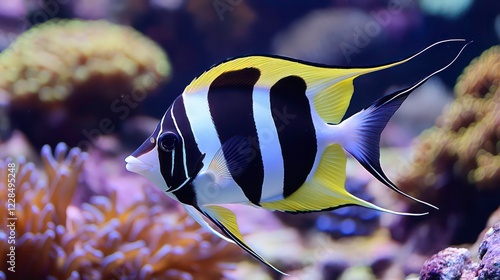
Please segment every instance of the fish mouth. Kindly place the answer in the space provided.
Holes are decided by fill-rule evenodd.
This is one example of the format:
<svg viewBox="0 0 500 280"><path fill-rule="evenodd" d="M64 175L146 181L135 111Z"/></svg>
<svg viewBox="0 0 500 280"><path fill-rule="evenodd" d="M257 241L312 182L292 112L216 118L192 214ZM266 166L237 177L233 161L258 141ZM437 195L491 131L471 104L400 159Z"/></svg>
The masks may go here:
<svg viewBox="0 0 500 280"><path fill-rule="evenodd" d="M138 157L131 155L125 158L126 166L125 166L127 170L143 176L151 182L162 190L165 191L169 190L170 188L166 183L160 171L158 163L152 160L154 153L150 153L148 154L144 154Z"/></svg>
<svg viewBox="0 0 500 280"><path fill-rule="evenodd" d="M145 171L149 171L152 167L152 165L145 162L133 156L129 156L125 159L126 165L127 166L125 166L128 171L136 173L140 173Z"/></svg>

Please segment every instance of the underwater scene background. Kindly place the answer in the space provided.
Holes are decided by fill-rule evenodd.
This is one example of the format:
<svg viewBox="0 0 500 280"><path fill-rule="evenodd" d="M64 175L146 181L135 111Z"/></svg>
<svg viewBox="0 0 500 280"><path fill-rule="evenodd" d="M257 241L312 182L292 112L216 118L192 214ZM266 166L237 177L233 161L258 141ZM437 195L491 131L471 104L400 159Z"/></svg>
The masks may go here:
<svg viewBox="0 0 500 280"><path fill-rule="evenodd" d="M287 1L203 0L39 0L1 0L0 5L0 279L361 279L500 279L500 2L495 0L355 0ZM431 213L421 217L397 216L359 207L346 207L328 212L294 215L234 206L241 230L248 243L289 276L282 276L261 265L238 247L214 236L198 225L181 208L143 177L126 171L124 158L147 138L171 103L190 81L212 65L231 57L253 54L270 54L343 67L378 65L402 59L435 42L458 37L472 42L453 65L427 82L408 98L386 127L381 140L381 163L388 176L406 193L440 207L436 211L391 192L350 158L347 164L347 190L363 199L396 211ZM439 46L403 66L370 74L355 80L356 89L347 116L353 114L385 94L406 87L448 63L460 49L450 45Z"/></svg>

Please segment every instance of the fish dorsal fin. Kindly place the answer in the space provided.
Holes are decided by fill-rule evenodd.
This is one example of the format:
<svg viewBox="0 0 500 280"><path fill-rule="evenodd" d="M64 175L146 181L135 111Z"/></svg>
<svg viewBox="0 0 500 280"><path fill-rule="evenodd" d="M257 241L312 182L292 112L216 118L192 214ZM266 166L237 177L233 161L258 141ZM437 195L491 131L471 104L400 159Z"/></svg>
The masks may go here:
<svg viewBox="0 0 500 280"><path fill-rule="evenodd" d="M306 94L312 99L314 108L324 122L336 124L341 121L347 109L354 91L353 80L358 76L400 65L414 58L423 52L436 45L447 42L465 40L459 39L451 39L438 42L407 58L396 62L374 67L356 68L343 68L310 63L283 57L271 56L250 56L235 58L214 66L190 83L186 88L183 94L193 94L215 87L243 87L252 85L259 88L269 89L281 79L291 76L297 76L303 79L307 86Z"/></svg>
<svg viewBox="0 0 500 280"><path fill-rule="evenodd" d="M202 206L201 209L204 214L215 224L229 237L239 246L261 262L276 271L284 275L288 275L276 268L261 256L257 253L248 245L244 242L240 231L237 222L235 214L230 210L226 208L220 206L212 205L207 206Z"/></svg>
<svg viewBox="0 0 500 280"><path fill-rule="evenodd" d="M405 213L392 211L375 205L351 194L345 189L346 173L345 174L346 158L345 153L339 144L331 144L325 150L321 158L318 166L311 180L304 183L299 189L289 196L281 200L265 202L261 202L261 206L265 209L296 213L321 211L330 210L344 206L351 205L356 205L394 214L407 215L412 215L416 216L428 213Z"/></svg>

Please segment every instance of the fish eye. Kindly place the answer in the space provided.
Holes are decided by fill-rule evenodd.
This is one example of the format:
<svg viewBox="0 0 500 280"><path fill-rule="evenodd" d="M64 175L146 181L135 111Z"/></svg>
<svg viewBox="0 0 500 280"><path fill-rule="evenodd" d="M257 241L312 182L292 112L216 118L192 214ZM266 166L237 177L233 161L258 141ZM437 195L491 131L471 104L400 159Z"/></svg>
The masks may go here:
<svg viewBox="0 0 500 280"><path fill-rule="evenodd" d="M169 132L162 133L158 139L158 145L162 150L166 152L170 152L174 150L176 145L179 141L179 139L178 135L174 133L169 131Z"/></svg>

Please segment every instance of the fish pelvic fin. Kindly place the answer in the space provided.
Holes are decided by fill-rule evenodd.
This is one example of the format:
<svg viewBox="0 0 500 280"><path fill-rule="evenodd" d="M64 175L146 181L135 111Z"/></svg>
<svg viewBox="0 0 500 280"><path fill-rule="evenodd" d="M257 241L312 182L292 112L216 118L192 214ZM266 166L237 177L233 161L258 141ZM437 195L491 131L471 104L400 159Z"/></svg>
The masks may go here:
<svg viewBox="0 0 500 280"><path fill-rule="evenodd" d="M436 209L439 209L433 205L415 198L403 192L386 176L381 167L380 162L380 135L390 119L411 92L421 85L431 77L447 68L456 60L463 50L469 44L465 44L455 57L451 62L409 87L378 99L373 104L340 123L338 126L341 132L336 138L343 148L349 152L360 164L383 184L400 194L408 198Z"/></svg>
<svg viewBox="0 0 500 280"><path fill-rule="evenodd" d="M327 147L322 155L318 166L311 180L307 181L296 191L289 196L283 199L274 201L261 202L261 206L266 209L294 213L302 213L332 210L341 207L351 205L356 205L365 207L384 212L401 215L410 215L415 216L424 215L428 213L408 213L398 212L383 208L366 201L351 194L345 188L346 174L345 170L346 166L346 156L342 148L339 144L332 144Z"/></svg>
<svg viewBox="0 0 500 280"><path fill-rule="evenodd" d="M203 214L222 230L222 232L226 235L232 240L239 246L255 258L267 266L280 274L288 276L288 275L275 267L251 248L250 246L245 243L242 236L238 226L235 214L230 210L226 208L220 206L214 205L208 205L206 206L201 206L200 208Z"/></svg>
<svg viewBox="0 0 500 280"><path fill-rule="evenodd" d="M211 226L208 223L204 218L204 217L198 210L198 209L190 205L184 204L182 205L186 212L187 213L204 228L215 235L224 240L231 243L235 243L233 240L225 236L217 231Z"/></svg>

